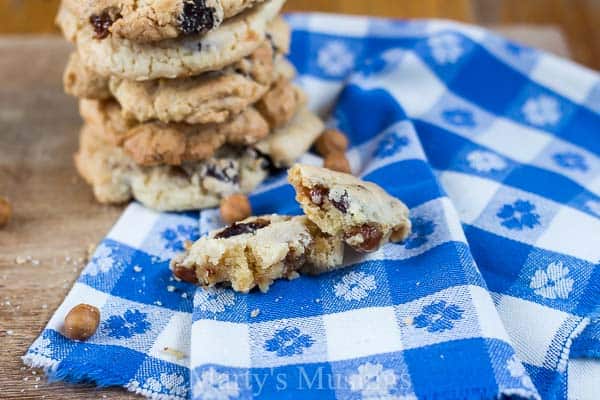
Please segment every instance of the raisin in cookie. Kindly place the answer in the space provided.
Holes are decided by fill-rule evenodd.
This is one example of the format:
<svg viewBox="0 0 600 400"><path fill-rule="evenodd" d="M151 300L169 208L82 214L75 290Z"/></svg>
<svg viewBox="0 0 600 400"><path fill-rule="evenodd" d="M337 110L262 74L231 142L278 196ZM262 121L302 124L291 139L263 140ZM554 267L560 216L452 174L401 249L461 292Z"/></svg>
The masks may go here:
<svg viewBox="0 0 600 400"><path fill-rule="evenodd" d="M373 183L363 181L351 175L307 165L294 165L289 172L289 180L296 190L296 198L307 216L312 221L324 232L331 235L342 237L346 243L359 252L369 252L377 250L381 245L389 241L397 242L406 238L410 231L411 225L408 215L408 209L401 201L389 195L380 187Z"/></svg>
<svg viewBox="0 0 600 400"><path fill-rule="evenodd" d="M266 178L269 164L267 160L254 152L231 148L223 148L211 158L201 162L187 163L180 166L164 166L140 167L120 148L101 140L92 125L85 125L80 136L80 146L75 158L77 169L82 176L93 188L96 199L102 203L122 203L134 198L149 207L161 211L179 211L205 208L217 206L222 198L236 192L248 193Z"/></svg>
<svg viewBox="0 0 600 400"><path fill-rule="evenodd" d="M112 34L124 38L143 43L175 38L181 36L205 33L220 26L223 21L236 15L249 8L265 0L112 0L63 0L66 6L75 13L80 20L91 25L98 39L102 39Z"/></svg>
<svg viewBox="0 0 600 400"><path fill-rule="evenodd" d="M197 241L185 253L172 260L171 267L175 276L187 281L207 286L213 286L220 283L230 284L237 291L247 293L255 287L259 288L262 292L266 292L274 280L283 278L292 279L298 277L298 272L305 268L313 271L320 270L328 270L340 265L343 257L343 245L341 241L323 234L304 216L295 217L274 215L252 217L215 231Z"/></svg>
<svg viewBox="0 0 600 400"><path fill-rule="evenodd" d="M139 43L112 35L100 40L95 37L94 29L90 24L81 22L73 12L63 5L60 9L57 18L57 22L68 39L76 43L81 61L101 75L108 76L112 75L131 80L148 80L162 78L172 78L192 76L208 71L217 71L251 54L266 40L268 31L274 36L287 29L286 24L278 15L285 0L270 0L228 20L218 28L203 35L192 35L149 44Z"/></svg>

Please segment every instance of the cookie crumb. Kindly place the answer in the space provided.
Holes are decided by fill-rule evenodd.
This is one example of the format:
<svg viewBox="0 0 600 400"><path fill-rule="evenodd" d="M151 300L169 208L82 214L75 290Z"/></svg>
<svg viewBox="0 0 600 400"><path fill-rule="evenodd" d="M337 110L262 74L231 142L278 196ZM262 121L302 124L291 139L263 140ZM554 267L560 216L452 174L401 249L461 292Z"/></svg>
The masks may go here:
<svg viewBox="0 0 600 400"><path fill-rule="evenodd" d="M15 259L16 264L21 265L27 262L27 259L25 257L21 256L17 256Z"/></svg>
<svg viewBox="0 0 600 400"><path fill-rule="evenodd" d="M221 219L227 224L232 224L248 218L252 215L252 211L250 203L246 195L242 194L234 194L224 198L221 202L220 209Z"/></svg>
<svg viewBox="0 0 600 400"><path fill-rule="evenodd" d="M163 352L172 356L179 360L187 357L187 355L181 351L168 347L164 347L163 350Z"/></svg>
<svg viewBox="0 0 600 400"><path fill-rule="evenodd" d="M90 243L89 245L88 243L87 252L86 250L87 259L90 260L95 252L96 246L95 244Z"/></svg>
<svg viewBox="0 0 600 400"><path fill-rule="evenodd" d="M0 196L0 227L3 227L8 224L9 221L12 215L12 208L10 204L6 198Z"/></svg>
<svg viewBox="0 0 600 400"><path fill-rule="evenodd" d="M259 309L255 309L251 311L250 315L252 318L256 318L260 313L260 310Z"/></svg>

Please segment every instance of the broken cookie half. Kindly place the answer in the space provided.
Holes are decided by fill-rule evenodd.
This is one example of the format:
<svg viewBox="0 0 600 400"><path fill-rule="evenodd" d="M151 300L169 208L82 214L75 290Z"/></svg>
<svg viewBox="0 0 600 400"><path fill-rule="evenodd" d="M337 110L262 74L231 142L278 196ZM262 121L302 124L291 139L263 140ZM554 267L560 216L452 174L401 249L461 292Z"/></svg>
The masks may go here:
<svg viewBox="0 0 600 400"><path fill-rule="evenodd" d="M256 286L265 293L274 280L283 278L294 279L301 273L318 274L339 268L343 265L344 242L359 252L372 252L389 241L400 241L407 237L411 228L407 207L375 184L363 181L353 176L321 168L297 164L289 172L289 179L296 190L297 197L306 215L294 216L269 215L249 218L213 232L197 241L183 254L172 260L171 268L175 276L182 280L204 286L213 286L221 283L230 284L234 290L247 293Z"/></svg>
<svg viewBox="0 0 600 400"><path fill-rule="evenodd" d="M171 268L175 276L182 280L207 286L213 286L219 283L228 283L237 291L246 293L257 286L265 293L274 280L283 278L292 279L298 277L300 271L306 273L317 273L334 268L342 263L343 255L343 245L340 239L322 234L305 216L295 216L265 215L267 216L253 217L212 232L207 236L201 238L190 247L186 253L172 260Z"/></svg>
<svg viewBox="0 0 600 400"><path fill-rule="evenodd" d="M373 183L364 181L351 175L313 166L297 164L290 169L288 178L296 192L296 199L309 219L318 226L321 231L332 236L340 237L351 247L360 252L373 252L389 241L397 242L407 238L411 228L408 209L404 203L388 194L379 186Z"/></svg>

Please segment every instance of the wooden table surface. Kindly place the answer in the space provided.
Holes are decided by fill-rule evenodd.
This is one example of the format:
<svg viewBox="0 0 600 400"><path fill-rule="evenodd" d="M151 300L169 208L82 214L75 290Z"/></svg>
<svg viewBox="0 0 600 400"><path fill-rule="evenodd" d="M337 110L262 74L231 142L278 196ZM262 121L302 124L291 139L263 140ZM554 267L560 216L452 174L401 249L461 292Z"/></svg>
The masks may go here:
<svg viewBox="0 0 600 400"><path fill-rule="evenodd" d="M98 243L121 212L121 207L102 206L95 203L90 190L76 174L71 158L77 146L77 133L80 123L75 100L63 94L60 79L70 46L58 37L0 37L0 74L2 81L0 88L0 194L9 197L15 211L9 225L0 231L0 399L46 398L51 399L92 399L101 397L125 399L136 397L120 389L99 390L81 385L47 384L40 372L23 367L20 357L39 333L78 275L85 262L88 245ZM507 32L523 41L564 53L565 47L556 31L524 29L517 31L512 30ZM25 259L25 263L18 263L17 258Z"/></svg>

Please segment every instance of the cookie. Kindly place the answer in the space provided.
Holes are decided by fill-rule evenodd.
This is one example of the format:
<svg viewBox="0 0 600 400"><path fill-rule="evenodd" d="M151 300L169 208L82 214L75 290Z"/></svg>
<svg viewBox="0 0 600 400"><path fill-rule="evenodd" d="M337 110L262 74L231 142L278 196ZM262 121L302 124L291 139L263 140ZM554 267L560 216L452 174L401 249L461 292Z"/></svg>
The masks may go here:
<svg viewBox="0 0 600 400"><path fill-rule="evenodd" d="M95 126L85 124L80 135L80 146L75 158L76 167L81 176L92 186L96 199L102 203L123 203L134 198L148 207L161 211L178 211L216 207L222 198L230 194L238 192L248 193L267 177L268 161L255 152L242 149L223 148L211 158L202 162L188 163L181 166L163 166L144 167L138 166L125 152L122 148L112 145L100 139Z"/></svg>
<svg viewBox="0 0 600 400"><path fill-rule="evenodd" d="M376 250L382 245L389 241L396 242L405 239L410 232L411 224L408 215L408 208L399 200L389 195L380 187L374 183L363 181L351 175L332 171L328 169L305 165L294 165L289 172L289 181L294 186L297 199L308 218L318 226L320 230L330 235L343 238L346 243L359 252L371 252Z"/></svg>
<svg viewBox="0 0 600 400"><path fill-rule="evenodd" d="M295 279L303 268L311 270L328 270L341 264L343 256L343 246L340 240L323 235L305 216L295 216L265 215L267 216L252 217L215 231L195 242L186 253L177 257L171 261L171 268L175 276L188 281L210 287L220 283L230 284L234 290L246 293L257 287L264 293L276 279Z"/></svg>
<svg viewBox="0 0 600 400"><path fill-rule="evenodd" d="M101 75L134 80L145 80L194 76L209 71L217 71L251 54L266 40L268 31L273 36L281 35L288 29L286 24L282 19L277 17L285 0L270 0L228 20L218 28L204 35L192 35L148 44L138 43L111 35L101 40L94 37L94 29L87 23L82 23L67 7L62 6L57 17L57 22L68 39L76 43L81 61Z"/></svg>
<svg viewBox="0 0 600 400"><path fill-rule="evenodd" d="M220 124L191 125L187 124L166 124L159 122L150 122L139 124L132 123L122 118L119 107L114 101L80 100L80 107L81 113L86 123L97 126L97 131L105 141L123 147L128 155L139 165L147 166L164 164L179 165L188 161L200 161L210 157L225 144L244 146L256 143L268 135L270 131L269 125L259 112L253 108L249 108L230 121Z"/></svg>
<svg viewBox="0 0 600 400"><path fill-rule="evenodd" d="M97 38L102 39L111 34L137 42L145 43L175 38L179 36L202 34L219 27L223 21L236 15L248 8L265 0L146 0L142 1L134 0L64 0L65 5L84 23L88 23L92 27Z"/></svg>
<svg viewBox="0 0 600 400"><path fill-rule="evenodd" d="M266 94L274 80L280 78L291 80L295 74L294 67L279 53L274 53L271 42L265 42L254 53L217 73L210 72L195 77L176 79L163 79L139 82L112 77L103 77L81 63L77 53L72 54L64 74L64 86L66 92L77 97L103 100L113 97L119 102L126 117L140 121L159 120L165 122L184 122L192 124L224 122L256 102Z"/></svg>
<svg viewBox="0 0 600 400"><path fill-rule="evenodd" d="M275 130L265 139L256 144L255 147L261 152L269 155L273 164L277 167L283 167L290 166L302 154L308 151L312 145L324 130L324 123L315 115L306 109L300 109L288 124Z"/></svg>
<svg viewBox="0 0 600 400"><path fill-rule="evenodd" d="M230 120L222 123L203 124L167 123L155 121L138 124L134 121L123 118L120 107L115 101L80 100L80 113L86 122L99 127L98 131L104 140L124 148L137 164L146 166L163 164L178 165L188 161L198 161L209 158L221 147L226 144L245 146L253 144L266 137L273 129L267 121L272 118L267 109L260 113L254 107L250 107ZM285 124L294 117L295 113L303 103L295 102L287 116L279 116L281 123ZM288 83L292 91L300 91ZM303 99L301 94L296 98Z"/></svg>
<svg viewBox="0 0 600 400"><path fill-rule="evenodd" d="M221 198L235 192L248 193L264 180L277 160L277 166L285 166L275 153L270 155L268 145L266 151L257 150L272 135L250 147L240 147L223 146L209 159L198 162L186 162L179 166L162 165L145 167L137 164L124 149L102 138L104 134L97 124L86 124L81 133L79 150L75 157L77 169L87 182L92 185L96 198L103 203L121 203L134 198L149 207L162 211L176 211L214 207L218 205ZM315 125L314 120L320 121L315 115L303 109L284 127L278 129L276 134L288 137L291 143L301 143L306 139L295 138L294 135L304 136L303 126ZM288 165L303 155L311 145L293 146L286 150L286 157L291 160ZM295 133L289 136L288 131Z"/></svg>

